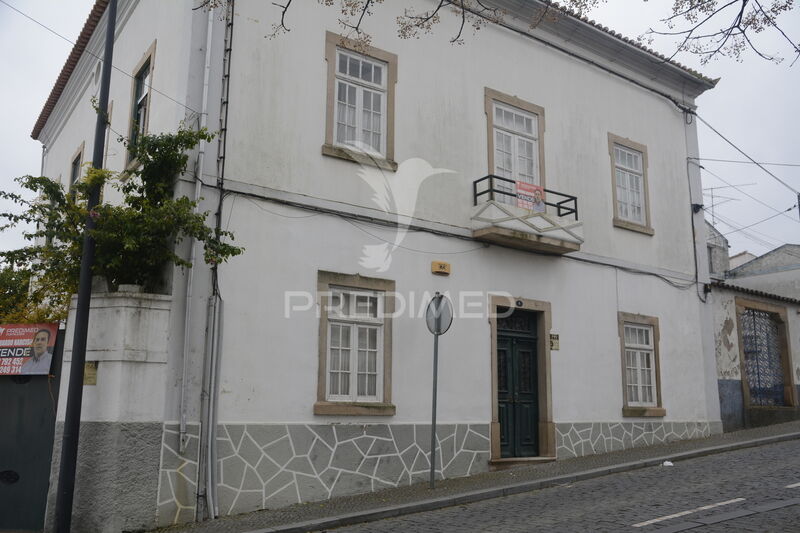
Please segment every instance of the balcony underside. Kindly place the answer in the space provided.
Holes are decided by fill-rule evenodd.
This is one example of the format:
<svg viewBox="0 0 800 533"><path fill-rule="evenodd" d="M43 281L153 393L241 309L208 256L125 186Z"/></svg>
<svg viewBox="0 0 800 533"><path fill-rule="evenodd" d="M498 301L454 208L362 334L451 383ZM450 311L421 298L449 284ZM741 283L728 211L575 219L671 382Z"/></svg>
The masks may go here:
<svg viewBox="0 0 800 533"><path fill-rule="evenodd" d="M559 239L496 226L491 226L485 228L474 230L472 234L475 239L481 241L504 246L530 251L559 255L580 250L580 244Z"/></svg>
<svg viewBox="0 0 800 533"><path fill-rule="evenodd" d="M489 201L474 207L472 218L472 235L476 240L533 252L558 255L579 251L583 241L581 222L565 222L559 217L546 213L536 213L514 206L494 201Z"/></svg>

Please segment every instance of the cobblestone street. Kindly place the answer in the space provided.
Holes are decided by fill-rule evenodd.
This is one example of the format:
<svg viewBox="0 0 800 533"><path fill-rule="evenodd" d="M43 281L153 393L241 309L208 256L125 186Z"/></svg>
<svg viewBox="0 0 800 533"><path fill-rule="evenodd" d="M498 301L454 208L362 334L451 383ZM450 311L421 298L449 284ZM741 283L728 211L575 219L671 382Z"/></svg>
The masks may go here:
<svg viewBox="0 0 800 533"><path fill-rule="evenodd" d="M337 533L426 532L529 532L533 531L662 532L690 530L703 533L737 531L780 532L800 531L800 441L796 440L677 462L671 467L654 467L492 500L333 530Z"/></svg>

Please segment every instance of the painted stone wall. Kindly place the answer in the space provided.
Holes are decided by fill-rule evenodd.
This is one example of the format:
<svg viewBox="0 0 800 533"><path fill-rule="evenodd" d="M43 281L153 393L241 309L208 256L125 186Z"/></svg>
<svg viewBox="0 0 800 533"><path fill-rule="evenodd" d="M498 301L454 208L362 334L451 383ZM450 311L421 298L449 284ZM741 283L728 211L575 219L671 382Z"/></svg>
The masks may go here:
<svg viewBox="0 0 800 533"><path fill-rule="evenodd" d="M678 440L703 438L721 430L706 422L602 422L598 423L556 423L556 439L557 459L563 459L594 454L611 452L636 447L662 444Z"/></svg>
<svg viewBox="0 0 800 533"><path fill-rule="evenodd" d="M721 380L740 380L741 376L736 318L735 301L733 296L720 292L714 295L714 325L715 351L717 363L717 377Z"/></svg>
<svg viewBox="0 0 800 533"><path fill-rule="evenodd" d="M161 463L159 475L157 518L158 525L163 526L194 521L196 516L196 500L198 476L200 424L187 424L187 441L185 451L181 453L179 445L179 423L168 423L164 425L161 447Z"/></svg>
<svg viewBox="0 0 800 533"><path fill-rule="evenodd" d="M726 291L715 291L711 296L714 317L713 321L719 398L720 402L720 415L724 431L734 431L744 427L744 410L738 337L735 300L733 294Z"/></svg>
<svg viewBox="0 0 800 533"><path fill-rule="evenodd" d="M277 508L297 503L324 500L329 498L390 488L427 480L429 472L430 427L418 424L376 425L306 425L220 424L217 433L218 455L218 503L221 516L263 509ZM163 525L193 520L194 514L194 493L197 473L195 428L185 456L177 454L177 426L166 424L163 438L158 524ZM444 424L437 427L437 478L451 478L469 475L488 470L489 450L489 424Z"/></svg>

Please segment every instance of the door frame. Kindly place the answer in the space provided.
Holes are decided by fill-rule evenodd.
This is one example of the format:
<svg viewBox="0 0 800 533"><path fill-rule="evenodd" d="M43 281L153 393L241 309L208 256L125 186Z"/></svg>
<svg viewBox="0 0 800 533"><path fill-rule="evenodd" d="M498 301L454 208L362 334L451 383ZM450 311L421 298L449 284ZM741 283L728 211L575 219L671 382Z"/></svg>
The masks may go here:
<svg viewBox="0 0 800 533"><path fill-rule="evenodd" d="M745 421L747 426L747 409L759 409L764 407L751 405L749 383L746 370L745 353L741 315L747 309L754 309L775 315L777 321L781 362L784 378L784 394L785 406L777 407L765 407L769 409L785 409L794 407L798 405L797 391L791 359L787 310L785 306L780 306L736 296L734 299L739 350L739 359L743 398L743 402L745 409Z"/></svg>
<svg viewBox="0 0 800 533"><path fill-rule="evenodd" d="M555 443L555 426L552 415L551 386L551 363L549 338L552 320L550 302L517 297L510 300L507 296L491 295L489 301L491 384L491 396L492 416L490 426L490 460L501 460L498 396L497 355L497 307L508 307L537 313L537 384L539 421L538 419L539 441L539 456L532 458L513 458L523 461L527 459L536 459L544 457L554 458L556 454Z"/></svg>

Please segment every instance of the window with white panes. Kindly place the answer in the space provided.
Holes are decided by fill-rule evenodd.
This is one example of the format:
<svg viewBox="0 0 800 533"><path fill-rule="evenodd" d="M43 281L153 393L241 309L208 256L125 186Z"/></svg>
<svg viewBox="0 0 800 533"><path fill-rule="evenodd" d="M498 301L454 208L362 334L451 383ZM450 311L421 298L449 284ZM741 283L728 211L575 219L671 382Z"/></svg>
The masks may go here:
<svg viewBox="0 0 800 533"><path fill-rule="evenodd" d="M653 330L652 326L624 323L624 345L626 398L628 406L657 406L657 380Z"/></svg>
<svg viewBox="0 0 800 533"><path fill-rule="evenodd" d="M149 98L151 83L151 62L149 58L137 72L134 78L132 111L129 140L129 145L134 146L140 137L146 133L149 108ZM129 160L133 158L133 154L130 151L128 155Z"/></svg>
<svg viewBox="0 0 800 533"><path fill-rule="evenodd" d="M646 226L646 203L643 163L643 153L618 144L613 145L615 169L616 193L616 214L619 219Z"/></svg>
<svg viewBox="0 0 800 533"><path fill-rule="evenodd" d="M386 155L386 134L387 122L386 117L387 67L385 63L345 50L337 49L335 81L336 100L334 138L337 145L354 146L376 152L382 155Z"/></svg>
<svg viewBox="0 0 800 533"><path fill-rule="evenodd" d="M382 402L383 351L383 312L384 300L382 292L359 290L344 288L332 288L328 310L327 401Z"/></svg>
<svg viewBox="0 0 800 533"><path fill-rule="evenodd" d="M70 173L69 190L80 180L81 174L82 152L80 152L73 160L71 164Z"/></svg>
<svg viewBox="0 0 800 533"><path fill-rule="evenodd" d="M493 102L494 168L495 175L513 180L540 185L538 133L539 129L537 115L497 102ZM512 193L517 192L514 184L496 179L495 188ZM494 200L506 203L516 204L516 198L502 194L497 194Z"/></svg>

